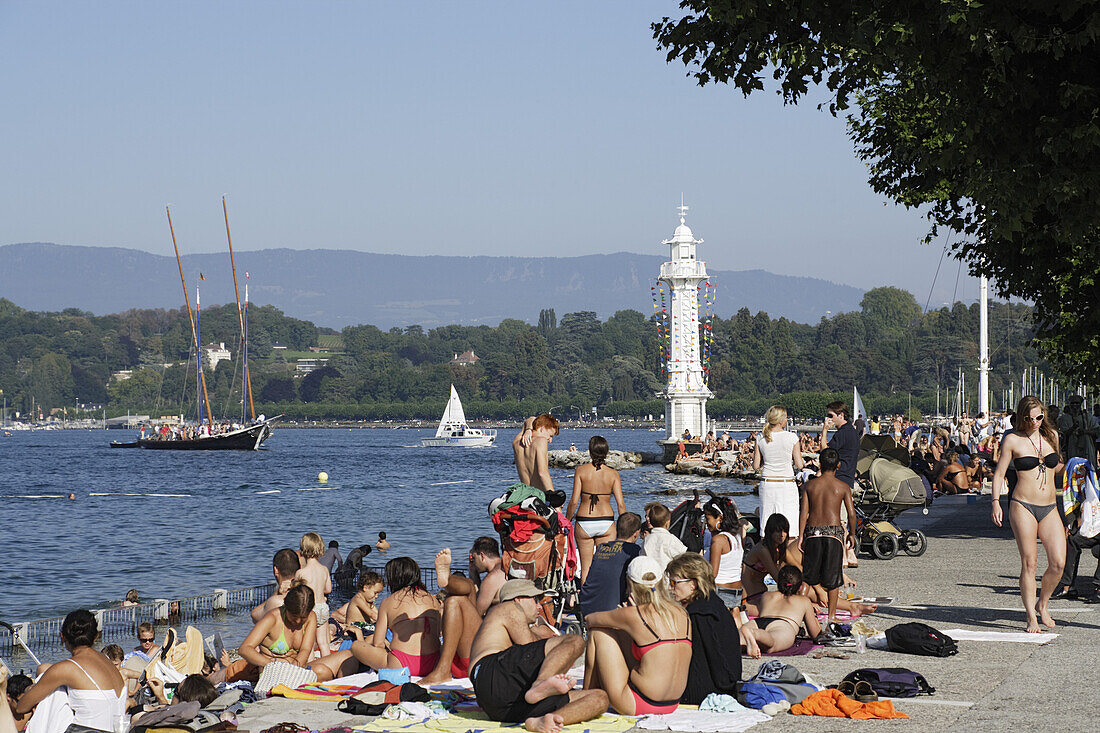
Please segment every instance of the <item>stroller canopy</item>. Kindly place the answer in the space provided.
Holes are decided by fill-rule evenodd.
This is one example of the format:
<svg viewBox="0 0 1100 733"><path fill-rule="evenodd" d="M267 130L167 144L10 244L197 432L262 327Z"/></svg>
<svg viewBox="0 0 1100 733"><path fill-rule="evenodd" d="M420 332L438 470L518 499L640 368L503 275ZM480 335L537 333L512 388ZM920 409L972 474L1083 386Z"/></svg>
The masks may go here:
<svg viewBox="0 0 1100 733"><path fill-rule="evenodd" d="M870 492L875 496L877 501L889 504L898 509L910 508L924 505L926 500L925 486L919 475L907 467L881 457L874 459L871 463L869 471ZM864 500L870 498L865 493Z"/></svg>

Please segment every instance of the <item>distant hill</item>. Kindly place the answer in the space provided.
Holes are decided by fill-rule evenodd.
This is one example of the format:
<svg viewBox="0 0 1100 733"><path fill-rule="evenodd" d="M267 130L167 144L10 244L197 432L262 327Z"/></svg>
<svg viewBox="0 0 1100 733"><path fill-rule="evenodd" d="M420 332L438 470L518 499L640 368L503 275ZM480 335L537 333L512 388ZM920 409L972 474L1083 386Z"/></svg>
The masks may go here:
<svg viewBox="0 0 1100 733"><path fill-rule="evenodd" d="M495 325L507 317L535 322L541 308L554 308L559 315L582 310L595 311L602 319L623 308L652 313L650 287L664 258L634 253L597 254L579 257L479 257L386 255L345 250L265 250L237 252L238 275L244 288L244 272L250 272L250 302L275 305L288 315L333 328L368 323L384 328L419 324L426 328L450 324ZM99 314L149 307L177 307L183 303L175 258L130 249L27 243L0 246L0 295L29 310L54 311L73 307ZM858 310L863 290L814 278L783 276L760 270L711 272L717 287L716 312L727 318L742 307L805 323L816 323L824 313ZM227 253L184 255L184 270L192 296L203 272L202 297L206 305L233 302L233 289Z"/></svg>

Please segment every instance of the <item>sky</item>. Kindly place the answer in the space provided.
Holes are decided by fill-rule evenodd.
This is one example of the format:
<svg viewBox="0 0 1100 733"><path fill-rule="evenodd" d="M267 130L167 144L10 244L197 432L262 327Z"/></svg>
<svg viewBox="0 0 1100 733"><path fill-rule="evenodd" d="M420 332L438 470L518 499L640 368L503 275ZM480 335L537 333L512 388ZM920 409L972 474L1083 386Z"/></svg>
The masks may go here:
<svg viewBox="0 0 1100 733"><path fill-rule="evenodd" d="M698 251L713 269L763 269L779 274L812 276L864 288L893 284L913 292L921 304L977 297L977 284L950 258L941 259L944 241L922 245L928 221L872 192L842 122L809 103L786 107L772 89L747 99L727 86L698 87L679 61L668 63L652 38L650 22L680 14L676 3L633 0L540 3L458 2L68 2L4 0L0 4L0 137L0 244L38 241L173 253L164 207L169 204L182 252L220 251L226 246L220 199L227 194L235 249L328 248L407 254L566 256L623 251L666 254L681 199L690 207L686 221L704 242Z"/></svg>

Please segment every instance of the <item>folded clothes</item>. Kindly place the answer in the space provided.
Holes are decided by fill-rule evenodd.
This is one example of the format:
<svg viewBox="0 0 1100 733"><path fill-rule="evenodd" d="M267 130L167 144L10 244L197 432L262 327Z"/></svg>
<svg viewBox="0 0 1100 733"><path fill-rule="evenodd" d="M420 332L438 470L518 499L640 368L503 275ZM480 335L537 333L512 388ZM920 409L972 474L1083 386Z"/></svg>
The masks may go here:
<svg viewBox="0 0 1100 733"><path fill-rule="evenodd" d="M840 717L856 719L909 719L908 715L895 710L892 702L888 700L863 703L851 699L836 689L824 689L812 694L799 703L793 705L790 712L797 715L812 715L828 717Z"/></svg>

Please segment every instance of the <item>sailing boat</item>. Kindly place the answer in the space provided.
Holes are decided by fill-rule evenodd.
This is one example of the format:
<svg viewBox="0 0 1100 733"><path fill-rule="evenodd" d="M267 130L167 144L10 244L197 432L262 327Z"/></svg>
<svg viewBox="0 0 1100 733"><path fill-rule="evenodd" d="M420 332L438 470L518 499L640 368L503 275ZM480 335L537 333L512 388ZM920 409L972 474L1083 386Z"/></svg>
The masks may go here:
<svg viewBox="0 0 1100 733"><path fill-rule="evenodd" d="M453 383L451 387L450 397L434 437L427 437L422 439L422 447L491 447L495 441L496 430L482 430L468 427L461 402Z"/></svg>
<svg viewBox="0 0 1100 733"><path fill-rule="evenodd" d="M194 343L198 360L198 413L199 425L197 430L173 430L165 426L148 437L139 437L138 441L128 442L111 441L111 448L128 448L137 447L155 450L258 450L262 444L273 432L273 424L282 415L266 420L262 414L258 420L254 417L250 422L245 419L243 398L241 424L223 432L216 432L210 408L202 362L202 353L197 320L199 297L196 289L196 313L192 312L180 258L169 211L166 207ZM243 311L238 294L237 303L242 339L242 354L247 361L247 287ZM250 408L252 400L250 374L245 360L245 394ZM238 286L230 236L229 243L235 290ZM227 237L229 237L228 217L226 212ZM208 421L203 421L203 407ZM223 211L226 204L223 197Z"/></svg>

